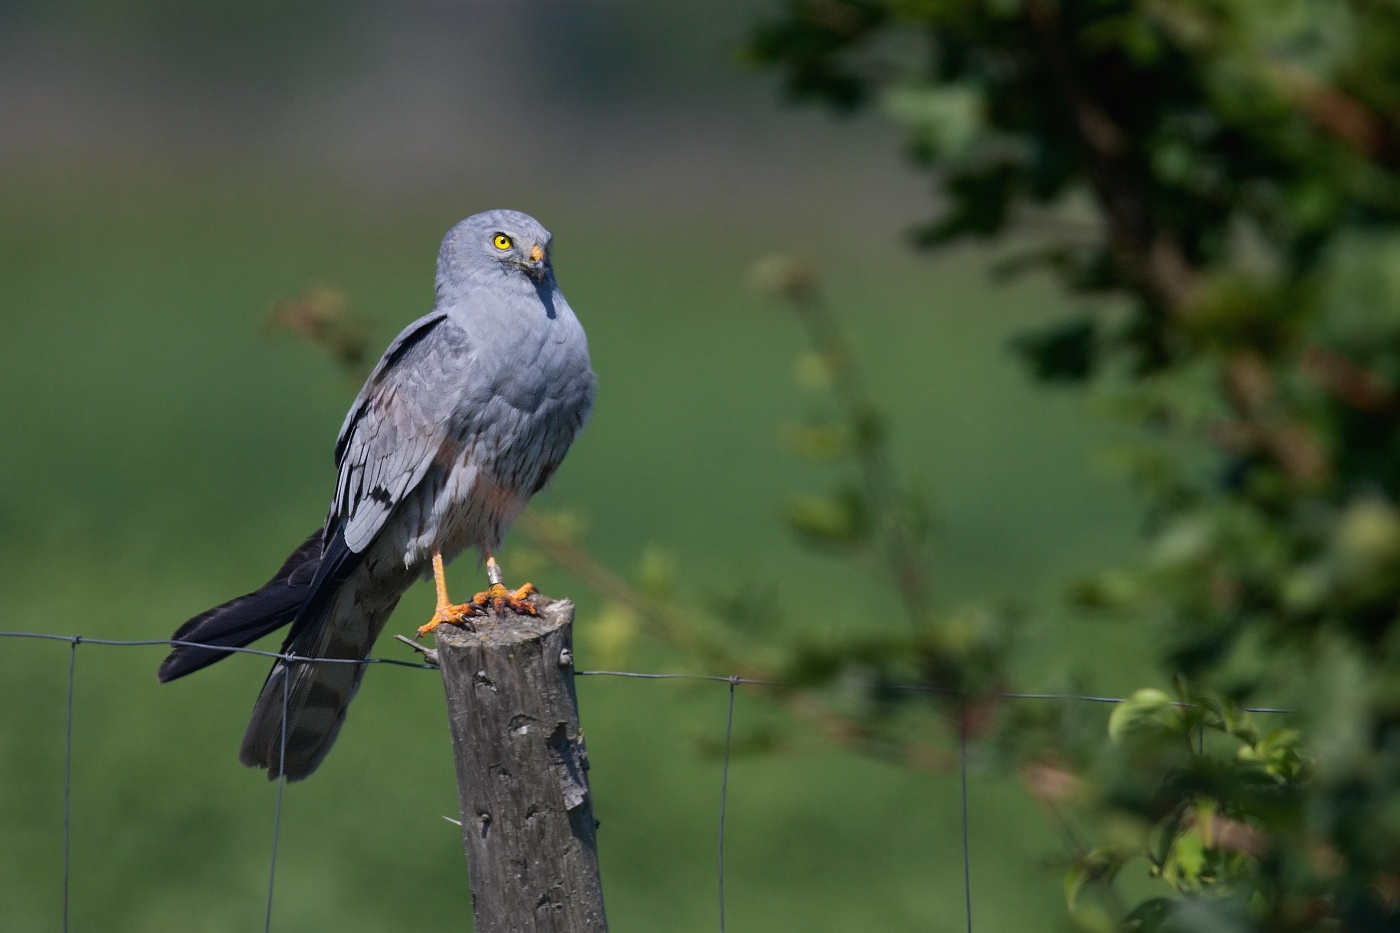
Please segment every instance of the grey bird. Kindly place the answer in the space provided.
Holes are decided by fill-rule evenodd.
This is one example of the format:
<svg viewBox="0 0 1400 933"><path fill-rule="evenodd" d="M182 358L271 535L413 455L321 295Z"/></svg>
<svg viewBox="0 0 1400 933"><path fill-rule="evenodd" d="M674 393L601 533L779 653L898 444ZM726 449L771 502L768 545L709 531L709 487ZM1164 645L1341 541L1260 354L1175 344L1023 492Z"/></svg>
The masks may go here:
<svg viewBox="0 0 1400 933"><path fill-rule="evenodd" d="M583 330L556 283L550 259L551 234L528 214L497 209L469 217L447 232L438 255L434 310L406 327L390 345L351 406L336 442L337 487L325 524L292 553L266 586L195 616L174 632L172 650L158 670L162 683L189 674L229 655L218 648L242 647L290 622L282 653L309 658L364 660L406 588L431 573L437 584L437 608L420 636L442 622L460 622L488 607L533 613L530 584L509 592L493 553L529 499L547 483L591 413L596 387ZM296 781L312 773L330 751L367 665L277 660L266 680L243 739L240 761ZM490 589L456 606L447 597L443 564L470 547L485 559Z"/></svg>

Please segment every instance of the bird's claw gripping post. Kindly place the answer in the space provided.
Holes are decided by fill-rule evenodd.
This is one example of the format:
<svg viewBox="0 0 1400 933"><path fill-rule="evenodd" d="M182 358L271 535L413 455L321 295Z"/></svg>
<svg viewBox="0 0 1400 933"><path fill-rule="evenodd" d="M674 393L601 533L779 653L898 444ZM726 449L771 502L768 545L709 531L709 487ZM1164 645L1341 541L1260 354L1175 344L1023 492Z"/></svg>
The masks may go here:
<svg viewBox="0 0 1400 933"><path fill-rule="evenodd" d="M518 614L537 616L539 611L529 597L539 591L530 583L526 583L514 591L508 590L502 583L494 582L488 590L474 596L471 605L483 612L488 605L497 613L509 610Z"/></svg>
<svg viewBox="0 0 1400 933"><path fill-rule="evenodd" d="M492 610L499 614L508 610L523 615L538 616L538 610L529 597L537 592L533 584L527 583L512 592L503 585L503 572L492 556L487 559L488 590L475 594L470 602L452 605L447 596L445 578L440 554L434 554L433 566L438 598L436 610L429 622L418 629L416 637L420 639L444 623L470 627L470 619Z"/></svg>
<svg viewBox="0 0 1400 933"><path fill-rule="evenodd" d="M434 631L440 624L447 623L469 628L473 628L470 620L472 616L483 614L482 609L474 601L468 603L439 605L430 621L418 628L415 637L419 639Z"/></svg>
<svg viewBox="0 0 1400 933"><path fill-rule="evenodd" d="M488 554L486 564L489 586L487 590L474 596L470 603L483 613L488 605L498 614L508 609L518 614L531 615L538 615L538 611L528 597L538 591L529 582L512 592L504 586L504 574L494 557Z"/></svg>

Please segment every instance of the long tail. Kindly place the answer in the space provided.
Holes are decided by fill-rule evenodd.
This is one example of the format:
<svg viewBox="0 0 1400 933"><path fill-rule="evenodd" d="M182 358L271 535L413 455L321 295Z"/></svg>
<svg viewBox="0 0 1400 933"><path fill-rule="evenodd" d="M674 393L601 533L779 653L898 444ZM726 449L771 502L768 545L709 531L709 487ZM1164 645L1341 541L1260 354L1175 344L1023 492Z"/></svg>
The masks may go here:
<svg viewBox="0 0 1400 933"><path fill-rule="evenodd" d="M215 647L209 649L187 645L175 645L158 669L158 681L165 682L176 679L213 664L232 653L216 648L243 647L291 622L308 602L322 562L322 531L317 531L292 553L269 582L257 591L236 598L192 618L179 627L171 636L173 641L192 642Z"/></svg>
<svg viewBox="0 0 1400 933"><path fill-rule="evenodd" d="M158 679L164 683L206 667L232 653L219 648L243 647L291 622L292 628L282 646L282 653L311 658L334 658L352 662L364 659L412 577L406 570L390 579L376 578L362 565L362 556L349 550L338 527L311 534L262 588L204 612L183 624L172 636L173 641L197 643L174 646L159 668ZM256 703L239 754L244 765L266 768L272 780L284 774L292 781L306 777L320 764L337 736L366 664L291 661L276 660ZM285 721L285 768L282 753Z"/></svg>
<svg viewBox="0 0 1400 933"><path fill-rule="evenodd" d="M367 664L363 662L412 577L390 582L374 578L363 564L346 578L323 604L301 619L284 652L299 656L344 661L276 661L258 699L241 745L240 761L247 766L266 768L270 780L285 774L289 780L300 780L314 771L328 753L344 722L347 709L359 687Z"/></svg>

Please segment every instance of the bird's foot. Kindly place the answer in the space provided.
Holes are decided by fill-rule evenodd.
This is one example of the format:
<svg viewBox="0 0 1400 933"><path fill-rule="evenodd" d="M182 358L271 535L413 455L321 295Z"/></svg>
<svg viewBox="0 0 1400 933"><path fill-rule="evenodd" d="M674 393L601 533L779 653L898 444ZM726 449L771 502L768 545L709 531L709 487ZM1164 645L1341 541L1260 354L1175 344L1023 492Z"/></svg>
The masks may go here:
<svg viewBox="0 0 1400 933"><path fill-rule="evenodd" d="M502 584L496 583L485 591L476 594L469 603L457 604L444 603L439 605L430 621L417 630L417 638L422 638L436 629L440 624L447 623L470 628L472 617L484 615L490 610L500 614L508 610L516 614L538 616L538 609L528 597L538 592L533 584L527 583L512 592Z"/></svg>
<svg viewBox="0 0 1400 933"><path fill-rule="evenodd" d="M528 582L512 592L500 583L493 583L489 589L474 596L470 603L483 613L488 606L498 614L508 610L517 614L536 616L539 611L529 597L538 592L534 585Z"/></svg>
<svg viewBox="0 0 1400 933"><path fill-rule="evenodd" d="M474 601L462 604L440 603L429 622L418 628L416 636L419 639L434 631L440 624L447 623L465 627L471 627L470 617L483 614L484 610Z"/></svg>

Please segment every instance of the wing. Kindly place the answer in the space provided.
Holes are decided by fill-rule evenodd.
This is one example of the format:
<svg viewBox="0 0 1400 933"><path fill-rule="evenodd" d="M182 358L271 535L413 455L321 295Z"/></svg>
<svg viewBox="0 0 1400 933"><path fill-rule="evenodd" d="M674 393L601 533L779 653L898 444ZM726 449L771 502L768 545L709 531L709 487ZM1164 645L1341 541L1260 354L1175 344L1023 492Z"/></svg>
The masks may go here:
<svg viewBox="0 0 1400 933"><path fill-rule="evenodd" d="M327 523L329 528L341 524L345 544L356 554L364 552L396 505L417 486L448 440L452 421L460 400L455 388L470 358L468 335L442 312L435 312L411 324L394 340L367 381L347 415L336 445L336 463L339 471L338 486Z"/></svg>

